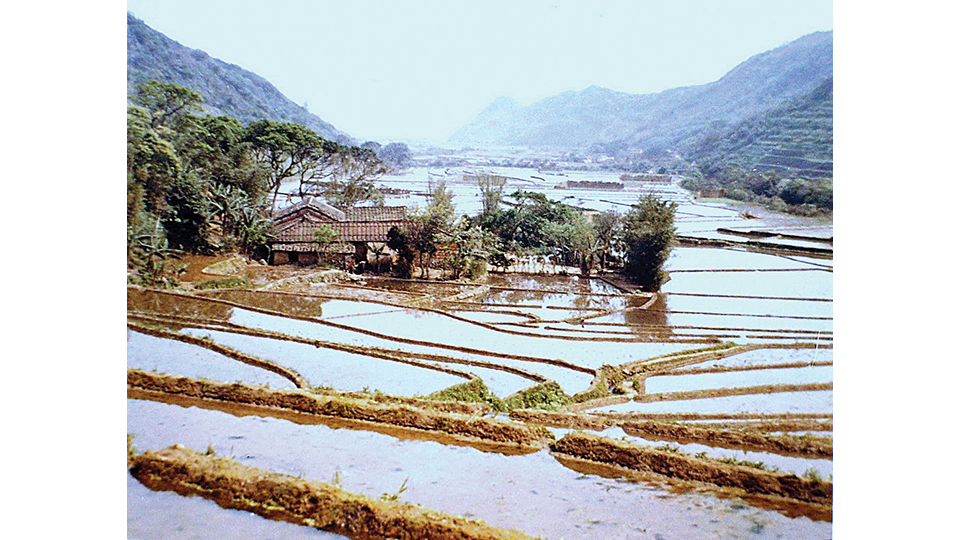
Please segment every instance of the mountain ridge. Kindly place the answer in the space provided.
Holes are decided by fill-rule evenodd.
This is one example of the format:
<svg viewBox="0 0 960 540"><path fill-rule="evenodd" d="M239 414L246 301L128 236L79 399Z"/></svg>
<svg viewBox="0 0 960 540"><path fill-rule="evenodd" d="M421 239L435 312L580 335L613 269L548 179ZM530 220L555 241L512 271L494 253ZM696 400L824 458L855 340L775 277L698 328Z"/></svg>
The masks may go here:
<svg viewBox="0 0 960 540"><path fill-rule="evenodd" d="M752 56L729 71L718 80L701 85L678 87L651 94L630 94L593 85L581 91L568 91L545 98L525 107L490 111L489 106L476 119L453 134L448 141L452 143L574 148L621 140L633 147L675 145L696 135L713 122L735 123L781 103L810 89L832 74L832 31L812 33L770 50Z"/></svg>
<svg viewBox="0 0 960 540"><path fill-rule="evenodd" d="M241 67L213 57L204 51L187 47L148 26L145 22L128 11L127 16L127 95L133 95L138 84L150 79L176 84L193 89L203 96L203 109L207 114L232 116L245 123L261 119L296 123L308 127L324 138L353 145L354 139L288 98L266 79Z"/></svg>

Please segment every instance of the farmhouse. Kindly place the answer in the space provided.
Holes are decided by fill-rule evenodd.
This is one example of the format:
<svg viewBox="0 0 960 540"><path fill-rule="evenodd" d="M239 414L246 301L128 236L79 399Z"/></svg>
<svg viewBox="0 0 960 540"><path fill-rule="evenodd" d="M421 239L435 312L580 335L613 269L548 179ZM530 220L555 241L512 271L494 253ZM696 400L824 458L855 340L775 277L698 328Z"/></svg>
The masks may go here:
<svg viewBox="0 0 960 540"><path fill-rule="evenodd" d="M326 249L326 253L335 255L343 260L351 259L356 263L366 263L370 244L386 244L387 234L392 226L403 227L406 223L406 207L362 207L336 208L310 196L297 203L275 211L271 233L267 243L270 249L269 264L315 264L321 248L314 239L315 232L323 223L338 233L337 241Z"/></svg>

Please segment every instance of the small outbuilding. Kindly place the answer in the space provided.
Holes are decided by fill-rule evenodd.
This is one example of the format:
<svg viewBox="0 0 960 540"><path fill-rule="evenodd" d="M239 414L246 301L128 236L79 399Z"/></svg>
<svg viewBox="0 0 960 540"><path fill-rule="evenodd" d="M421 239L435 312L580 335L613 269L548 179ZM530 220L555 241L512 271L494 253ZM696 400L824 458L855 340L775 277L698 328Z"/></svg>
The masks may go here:
<svg viewBox="0 0 960 540"><path fill-rule="evenodd" d="M394 226L402 228L406 225L406 206L380 206L337 208L315 198L307 197L297 203L274 211L272 230L267 242L270 249L269 263L274 265L291 263L302 264L313 264L317 262L318 254L321 250L314 238L316 230L324 224L338 233L337 240L324 251L328 254L347 259L352 257L354 264L366 263L370 244L386 244L388 231Z"/></svg>

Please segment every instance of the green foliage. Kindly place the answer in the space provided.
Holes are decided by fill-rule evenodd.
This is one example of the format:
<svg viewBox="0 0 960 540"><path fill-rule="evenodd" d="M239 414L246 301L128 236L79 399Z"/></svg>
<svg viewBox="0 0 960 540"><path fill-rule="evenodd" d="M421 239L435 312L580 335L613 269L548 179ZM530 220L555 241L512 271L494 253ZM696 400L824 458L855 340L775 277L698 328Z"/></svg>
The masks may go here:
<svg viewBox="0 0 960 540"><path fill-rule="evenodd" d="M397 276L408 280L412 275L412 263L417 253L414 251L411 238L406 230L393 226L388 230L387 237L387 246L397 254L399 260L394 269Z"/></svg>
<svg viewBox="0 0 960 540"><path fill-rule="evenodd" d="M832 78L828 78L811 91L780 106L731 126L715 125L682 151L685 158L697 164L702 174L688 175L681 186L694 191L721 187L729 198L762 204L775 209L807 214L832 210L833 130Z"/></svg>
<svg viewBox="0 0 960 540"><path fill-rule="evenodd" d="M598 256L601 272L606 269L606 263L608 255L613 248L617 245L622 231L622 218L616 211L609 210L601 213L595 218L595 230Z"/></svg>
<svg viewBox="0 0 960 540"><path fill-rule="evenodd" d="M479 225L499 236L504 245L513 251L545 253L549 252L567 237L564 226L573 222L579 214L575 209L561 202L550 200L543 193L518 191L509 196L519 202L517 207L504 210L494 210L479 217Z"/></svg>
<svg viewBox="0 0 960 540"><path fill-rule="evenodd" d="M811 467L803 473L802 478L818 482L824 482L826 481L819 472L815 468Z"/></svg>
<svg viewBox="0 0 960 540"><path fill-rule="evenodd" d="M245 127L234 118L223 116L206 117L192 117L192 122L183 124L184 130L178 140L178 151L185 170L191 172L215 185L220 185L240 190L252 201L259 201L266 194L270 180L269 166L254 159L249 142L243 142Z"/></svg>
<svg viewBox="0 0 960 540"><path fill-rule="evenodd" d="M655 196L647 194L625 216L623 222L623 240L625 255L624 273L646 292L658 291L668 278L663 268L671 250L675 237L674 219L677 203L659 200Z"/></svg>
<svg viewBox="0 0 960 540"><path fill-rule="evenodd" d="M313 186L331 205L339 207L351 207L363 202L371 202L376 205L383 205L384 195L376 186L375 180L390 170L374 151L360 147L334 145L326 147L322 161L313 172L309 182L301 182L301 192L311 193L307 186ZM329 180L320 182L316 179L329 176Z"/></svg>
<svg viewBox="0 0 960 540"><path fill-rule="evenodd" d="M499 204L502 198L503 191L506 184L506 178L502 176L486 174L479 174L476 178L478 186L480 190L483 208L482 215L486 216L498 210Z"/></svg>
<svg viewBox="0 0 960 540"><path fill-rule="evenodd" d="M382 494L381 499L387 501L394 501L398 500L400 496L407 488L407 483L410 478L406 478L399 488L398 491L392 494L384 493Z"/></svg>
<svg viewBox="0 0 960 540"><path fill-rule="evenodd" d="M204 252L210 252L210 246L207 241L207 236L209 231L210 207L205 188L197 178L191 175L187 175L174 180L171 184L166 198L167 206L164 216L163 224L167 232L167 237L171 245L181 250Z"/></svg>
<svg viewBox="0 0 960 540"><path fill-rule="evenodd" d="M453 279L458 279L465 274L468 279L475 280L483 278L487 274L488 266L487 262L497 249L497 238L491 233L479 227L469 220L462 218L455 223L449 233L449 240L456 248L445 261L447 268L451 271Z"/></svg>
<svg viewBox="0 0 960 540"><path fill-rule="evenodd" d="M276 122L268 120L259 120L247 126L242 141L249 144L253 157L269 171L269 190L273 193L271 206L275 205L281 184L288 179L298 179L302 182L313 175L315 170L327 155L331 152L330 148L335 144L325 140L304 126L287 122Z"/></svg>
<svg viewBox="0 0 960 540"><path fill-rule="evenodd" d="M322 223L316 228L313 235L313 239L317 244L318 248L317 251L318 263L319 265L330 246L336 242L341 235L329 225L325 223Z"/></svg>
<svg viewBox="0 0 960 540"><path fill-rule="evenodd" d="M709 189L722 189L726 197L762 205L778 210L795 213L812 215L818 212L832 211L833 201L833 181L828 178L816 178L810 179L802 177L786 178L781 172L745 170L738 165L728 163L721 168L709 170L707 176L701 175L688 178L681 182L682 187L694 191Z"/></svg>
<svg viewBox="0 0 960 540"><path fill-rule="evenodd" d="M427 395L426 399L442 401L455 401L485 403L496 411L505 412L509 410L502 399L491 393L480 378L475 378L468 382L452 386L446 389Z"/></svg>
<svg viewBox="0 0 960 540"><path fill-rule="evenodd" d="M259 209L251 206L242 207L237 217L236 228L236 236L242 250L248 253L253 253L259 249L263 249L266 243L271 224L270 220L262 215Z"/></svg>
<svg viewBox="0 0 960 540"><path fill-rule="evenodd" d="M252 288L252 284L247 278L232 276L231 277L227 277L200 282L195 285L196 289L201 290L232 289L239 289L237 288L247 289Z"/></svg>
<svg viewBox="0 0 960 540"><path fill-rule="evenodd" d="M408 215L408 225L403 232L406 243L402 248L410 250L416 254L421 271L421 276L426 279L432 258L439 248L441 244L453 242L455 238L454 230L455 208L453 202L453 193L447 190L445 182L441 181L436 184L431 183L429 187L428 204L425 209L412 211Z"/></svg>
<svg viewBox="0 0 960 540"><path fill-rule="evenodd" d="M508 409L517 409L522 408L552 410L558 410L565 406L574 402L573 398L566 394L556 381L548 381L514 394L505 400L505 404Z"/></svg>
<svg viewBox="0 0 960 540"><path fill-rule="evenodd" d="M610 396L610 392L605 380L595 381L595 383L589 390L575 394L572 398L574 402L579 403Z"/></svg>
<svg viewBox="0 0 960 540"><path fill-rule="evenodd" d="M181 175L181 166L173 144L163 139L151 126L149 114L146 110L130 105L127 111L127 161L128 183L128 221L136 216L137 208L142 207L146 212L157 214L163 211L166 205L165 198L170 184Z"/></svg>
<svg viewBox="0 0 960 540"><path fill-rule="evenodd" d="M135 437L132 433L127 433L127 456L129 460L135 457L138 453L137 449L133 443Z"/></svg>
<svg viewBox="0 0 960 540"><path fill-rule="evenodd" d="M179 252L169 247L165 232L159 217L148 216L138 220L139 225L135 227L128 225L128 265L135 271L134 282L154 286L164 286L172 284L164 274L170 270L171 259L176 259Z"/></svg>
<svg viewBox="0 0 960 540"><path fill-rule="evenodd" d="M204 253L237 248L248 254L264 253L270 225L267 196L272 189L275 202L280 182L288 178L314 178L333 168L369 179L372 169L357 162L380 163L371 152L339 145L323 139L305 127L296 124L259 121L247 126L228 116L193 116L203 98L191 90L167 83L146 80L133 98L127 111L127 209L129 266L143 270L145 277L157 274L155 262L159 248L146 248L141 245L149 238L162 239L170 249ZM158 216L162 231L156 235L147 234ZM349 197L370 199L368 194Z"/></svg>
<svg viewBox="0 0 960 540"><path fill-rule="evenodd" d="M151 127L155 129L163 127L167 122L181 114L190 112L194 110L199 110L199 105L203 100L202 96L196 91L179 85L153 80L148 80L140 85L130 100L150 111L151 118Z"/></svg>

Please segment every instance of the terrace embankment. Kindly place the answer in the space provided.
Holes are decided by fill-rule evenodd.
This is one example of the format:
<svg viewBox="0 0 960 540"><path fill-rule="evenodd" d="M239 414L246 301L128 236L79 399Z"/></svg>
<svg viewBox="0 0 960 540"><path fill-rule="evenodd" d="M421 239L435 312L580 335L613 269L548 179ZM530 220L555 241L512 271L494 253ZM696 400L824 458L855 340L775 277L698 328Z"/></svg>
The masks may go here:
<svg viewBox="0 0 960 540"><path fill-rule="evenodd" d="M645 421L621 422L620 426L627 434L650 439L671 441L683 444L694 443L736 449L763 451L784 455L815 458L832 458L832 439L825 437L778 435L729 429L715 429L707 427L689 426L672 423Z"/></svg>
<svg viewBox="0 0 960 540"><path fill-rule="evenodd" d="M570 433L551 445L551 449L555 452L573 457L617 466L632 470L653 473L682 481L711 484L723 488L730 488L750 494L789 500L826 507L832 506L832 483L814 479L801 478L792 474L767 471L750 467L695 457L680 453L651 448L589 434Z"/></svg>
<svg viewBox="0 0 960 540"><path fill-rule="evenodd" d="M516 409L509 412L512 420L560 428L600 431L616 426L621 427L627 434L654 440L673 441L681 444L696 443L739 450L752 450L792 456L820 459L832 457L832 439L824 437L767 434L762 432L739 429L732 425L716 426L695 426L669 422L646 421L641 419L625 420L587 414L546 411L531 409Z"/></svg>
<svg viewBox="0 0 960 540"><path fill-rule="evenodd" d="M424 509L418 506L385 498L378 500L344 491L335 485L278 474L242 465L227 459L199 453L178 444L163 450L128 456L131 474L150 489L176 492L182 495L197 495L214 501L222 507L252 512L265 517L323 529L357 538L446 539L464 540L523 539L529 537L519 532L494 528L479 522Z"/></svg>
<svg viewBox="0 0 960 540"><path fill-rule="evenodd" d="M719 388L715 389L651 394L639 394L633 397L633 401L642 402L673 401L755 394L765 394L785 392L814 391L833 390L833 383L791 384L766 385L734 388Z"/></svg>
<svg viewBox="0 0 960 540"><path fill-rule="evenodd" d="M276 390L237 383L225 383L150 373L128 368L127 377L128 388L171 395L291 411L313 415L390 425L446 434L462 439L513 446L519 451L543 448L554 437L546 428L487 418L444 413L399 404L381 403L342 396L313 394L300 390Z"/></svg>

